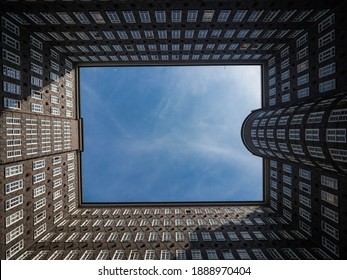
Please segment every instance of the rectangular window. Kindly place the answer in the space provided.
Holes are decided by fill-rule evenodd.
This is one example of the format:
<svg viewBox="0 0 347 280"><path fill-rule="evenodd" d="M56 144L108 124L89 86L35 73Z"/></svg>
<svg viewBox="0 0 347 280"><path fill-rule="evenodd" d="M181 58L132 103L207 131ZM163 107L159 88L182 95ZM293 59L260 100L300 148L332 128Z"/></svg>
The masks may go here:
<svg viewBox="0 0 347 280"><path fill-rule="evenodd" d="M33 184L40 182L45 180L45 173L43 172L38 174L33 175L32 180Z"/></svg>
<svg viewBox="0 0 347 280"><path fill-rule="evenodd" d="M38 52L35 52L37 51L31 49L30 52L31 50L31 58L32 58L40 62L43 62L43 55Z"/></svg>
<svg viewBox="0 0 347 280"><path fill-rule="evenodd" d="M35 211L45 206L46 204L46 198L43 198L35 202L34 203L34 211Z"/></svg>
<svg viewBox="0 0 347 280"><path fill-rule="evenodd" d="M290 129L289 132L289 139L292 140L300 140L300 129Z"/></svg>
<svg viewBox="0 0 347 280"><path fill-rule="evenodd" d="M3 65L3 75L19 80L21 79L21 76L20 71L7 66Z"/></svg>
<svg viewBox="0 0 347 280"><path fill-rule="evenodd" d="M297 65L297 73L299 73L308 69L309 67L309 60L307 60Z"/></svg>
<svg viewBox="0 0 347 280"><path fill-rule="evenodd" d="M319 141L319 129L306 129L305 132L305 140L312 141Z"/></svg>
<svg viewBox="0 0 347 280"><path fill-rule="evenodd" d="M325 157L323 153L321 148L319 147L309 146L307 147L309 152L311 156L315 157L322 158L324 159Z"/></svg>
<svg viewBox="0 0 347 280"><path fill-rule="evenodd" d="M347 121L347 109L340 109L338 110L333 110L330 115L328 122L342 122Z"/></svg>
<svg viewBox="0 0 347 280"><path fill-rule="evenodd" d="M44 184L43 186L39 186L39 187L33 189L33 197L36 197L40 195L45 193L46 189L46 187Z"/></svg>
<svg viewBox="0 0 347 280"><path fill-rule="evenodd" d="M23 210L18 210L20 211L15 212L9 216L6 217L6 227L8 227L13 224L22 219L23 219L24 213L23 215Z"/></svg>
<svg viewBox="0 0 347 280"><path fill-rule="evenodd" d="M289 78L290 78L290 69L287 70L281 74L281 80L285 80Z"/></svg>
<svg viewBox="0 0 347 280"><path fill-rule="evenodd" d="M38 237L43 234L46 230L47 229L46 224L46 223L42 224L41 226L34 230L34 239Z"/></svg>
<svg viewBox="0 0 347 280"><path fill-rule="evenodd" d="M38 104L34 103L31 103L31 111L34 112L39 113L43 113L43 105Z"/></svg>
<svg viewBox="0 0 347 280"><path fill-rule="evenodd" d="M23 166L21 163L20 165L16 165L7 167L5 167L5 178L11 177L16 175L24 173L23 172Z"/></svg>
<svg viewBox="0 0 347 280"><path fill-rule="evenodd" d="M308 54L308 47L306 47L297 52L297 59L299 60L307 56Z"/></svg>
<svg viewBox="0 0 347 280"><path fill-rule="evenodd" d="M45 160L36 160L38 161L34 161L32 164L33 171L34 170L38 170L36 169L44 168L45 166Z"/></svg>
<svg viewBox="0 0 347 280"><path fill-rule="evenodd" d="M318 33L322 32L323 30L327 29L327 28L335 23L335 14L332 14L332 15L325 19L321 22L318 25Z"/></svg>
<svg viewBox="0 0 347 280"><path fill-rule="evenodd" d="M333 242L326 238L327 237L322 236L322 246L324 247L331 252L337 256L339 256L339 247Z"/></svg>
<svg viewBox="0 0 347 280"><path fill-rule="evenodd" d="M319 48L324 46L331 42L335 39L335 30L332 30L332 31L323 36L318 39L318 46Z"/></svg>
<svg viewBox="0 0 347 280"><path fill-rule="evenodd" d="M321 190L321 198L322 200L331 204L335 206L338 206L338 198L337 196L325 191Z"/></svg>
<svg viewBox="0 0 347 280"><path fill-rule="evenodd" d="M235 22L241 22L246 14L247 12L247 10L237 10L236 14L234 16L232 21Z"/></svg>
<svg viewBox="0 0 347 280"><path fill-rule="evenodd" d="M339 240L339 230L329 224L324 221L321 221L321 227L323 231L327 233L331 236L337 240Z"/></svg>
<svg viewBox="0 0 347 280"><path fill-rule="evenodd" d="M19 36L20 32L20 30L18 26L14 24L10 21L3 17L2 18L2 26L8 30L9 31L13 33L18 36Z"/></svg>
<svg viewBox="0 0 347 280"><path fill-rule="evenodd" d="M9 183L5 184L5 194L9 194L10 193L18 190L23 188L23 180L21 180L23 179L19 180Z"/></svg>
<svg viewBox="0 0 347 280"><path fill-rule="evenodd" d="M318 59L320 63L329 59L335 56L335 46L332 47L320 53L319 52L319 56Z"/></svg>
<svg viewBox="0 0 347 280"><path fill-rule="evenodd" d="M229 10L221 10L221 11L218 17L217 22L226 22L228 18L231 11Z"/></svg>
<svg viewBox="0 0 347 280"><path fill-rule="evenodd" d="M304 114L300 114L298 115L294 115L291 121L291 125L300 124L302 123L302 120L304 116Z"/></svg>
<svg viewBox="0 0 347 280"><path fill-rule="evenodd" d="M346 129L327 129L326 132L326 141L329 142L346 143Z"/></svg>
<svg viewBox="0 0 347 280"><path fill-rule="evenodd" d="M155 11L155 15L157 23L165 23L166 21L166 16L165 11Z"/></svg>
<svg viewBox="0 0 347 280"><path fill-rule="evenodd" d="M327 218L336 223L338 223L339 220L338 213L325 206L322 205L321 208L321 212L322 216L326 217Z"/></svg>
<svg viewBox="0 0 347 280"><path fill-rule="evenodd" d="M304 74L306 75L303 75L297 78L297 85L299 86L309 82L309 74Z"/></svg>
<svg viewBox="0 0 347 280"><path fill-rule="evenodd" d="M299 176L302 178L309 180L311 180L311 172L307 170L301 169L299 169Z"/></svg>
<svg viewBox="0 0 347 280"><path fill-rule="evenodd" d="M323 114L324 116L324 111L320 112L315 112L310 114L308 119L307 122L308 123L320 123L322 120Z"/></svg>
<svg viewBox="0 0 347 280"><path fill-rule="evenodd" d="M5 209L6 211L15 207L23 203L23 195L19 195L17 196L16 196L10 199L5 201Z"/></svg>
<svg viewBox="0 0 347 280"><path fill-rule="evenodd" d="M320 93L332 90L336 88L336 80L334 79L321 83L319 83L319 91Z"/></svg>
<svg viewBox="0 0 347 280"><path fill-rule="evenodd" d="M304 205L310 208L311 208L311 200L307 197L303 195L299 194L299 202Z"/></svg>
<svg viewBox="0 0 347 280"><path fill-rule="evenodd" d="M21 93L21 86L14 84L4 81L3 84L3 91L13 94L20 95Z"/></svg>
<svg viewBox="0 0 347 280"><path fill-rule="evenodd" d="M6 259L10 259L21 250L24 248L24 241L23 239L21 240L6 251Z"/></svg>
<svg viewBox="0 0 347 280"><path fill-rule="evenodd" d="M19 65L20 65L20 56L17 55L12 53L11 52L4 49L3 49L2 53L3 59L4 59L14 64Z"/></svg>
<svg viewBox="0 0 347 280"><path fill-rule="evenodd" d="M272 10L268 12L263 19L263 22L271 22L277 15L280 11L281 10Z"/></svg>
<svg viewBox="0 0 347 280"><path fill-rule="evenodd" d="M308 211L300 207L299 208L299 214L301 217L309 222L311 222L311 213Z"/></svg>
<svg viewBox="0 0 347 280"><path fill-rule="evenodd" d="M347 162L347 150L338 149L334 149L330 148L329 149L330 154L335 161L346 162Z"/></svg>
<svg viewBox="0 0 347 280"><path fill-rule="evenodd" d="M319 68L319 78L321 78L335 73L336 69L335 63L333 63L328 65L327 65L323 67Z"/></svg>
<svg viewBox="0 0 347 280"><path fill-rule="evenodd" d="M299 89L297 92L298 99L299 98L303 98L309 96L310 91L309 87L305 87L307 88Z"/></svg>

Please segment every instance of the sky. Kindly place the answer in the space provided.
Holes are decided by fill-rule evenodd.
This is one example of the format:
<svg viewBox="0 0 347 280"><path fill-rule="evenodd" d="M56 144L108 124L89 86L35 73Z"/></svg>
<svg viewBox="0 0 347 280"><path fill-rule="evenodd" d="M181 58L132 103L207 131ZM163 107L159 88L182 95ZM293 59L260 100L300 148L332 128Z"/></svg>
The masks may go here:
<svg viewBox="0 0 347 280"><path fill-rule="evenodd" d="M260 66L186 66L116 67L88 67L80 68L80 80L81 114L84 121L84 150L82 154L83 202L188 202L211 201L262 201L262 160L252 155L243 145L240 134L242 122L251 111L261 107L261 95Z"/></svg>

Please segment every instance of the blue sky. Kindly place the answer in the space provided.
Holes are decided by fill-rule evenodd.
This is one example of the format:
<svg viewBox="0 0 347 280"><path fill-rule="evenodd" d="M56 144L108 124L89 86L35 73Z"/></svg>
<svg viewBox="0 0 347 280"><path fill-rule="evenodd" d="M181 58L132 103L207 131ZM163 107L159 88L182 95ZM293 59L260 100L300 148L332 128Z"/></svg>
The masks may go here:
<svg viewBox="0 0 347 280"><path fill-rule="evenodd" d="M82 155L83 202L172 202L195 201L256 201L262 199L262 168L261 159L250 154L241 141L240 130L243 120L252 110L260 107L260 66L166 66L161 67L110 67L80 68L81 111L84 122L84 151Z"/></svg>

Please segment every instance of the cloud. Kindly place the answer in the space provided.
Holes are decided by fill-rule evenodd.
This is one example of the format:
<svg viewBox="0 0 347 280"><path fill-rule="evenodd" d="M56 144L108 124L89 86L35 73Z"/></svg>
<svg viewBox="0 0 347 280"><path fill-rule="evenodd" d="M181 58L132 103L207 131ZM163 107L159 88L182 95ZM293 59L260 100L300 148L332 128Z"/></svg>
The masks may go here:
<svg viewBox="0 0 347 280"><path fill-rule="evenodd" d="M103 85L96 89L93 85L94 81L85 84L83 94L94 110L88 110L85 118L88 122L90 138L98 138L90 142L93 157L89 159L102 178L93 177L87 182L91 185L99 183L98 188L93 192L105 192L104 200L125 197L129 199L130 195L136 193L135 201L144 198L162 200L164 194L174 201L178 199L201 200L202 195L208 198L218 196L223 199L227 197L243 198L245 193L258 195L258 192L250 190L261 183L261 160L253 157L244 147L240 138L240 130L242 122L251 110L260 107L260 89L259 68L239 67L193 67L179 67L158 69L151 75L142 69L137 73L136 86L131 84L131 79L126 80L128 73L126 67L111 73L121 79L120 83L115 82ZM153 85L139 86L144 81L151 81ZM94 77L100 78L93 72ZM93 168L88 169L91 173Z"/></svg>

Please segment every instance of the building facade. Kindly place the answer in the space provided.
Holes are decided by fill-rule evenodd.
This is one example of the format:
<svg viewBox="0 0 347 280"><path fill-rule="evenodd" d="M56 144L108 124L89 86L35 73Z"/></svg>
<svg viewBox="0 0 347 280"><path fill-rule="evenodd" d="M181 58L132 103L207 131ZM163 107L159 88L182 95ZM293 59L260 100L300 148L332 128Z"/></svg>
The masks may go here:
<svg viewBox="0 0 347 280"><path fill-rule="evenodd" d="M236 1L63 1L18 1L1 1L1 99L0 180L2 187L0 217L0 245L1 259L345 259L347 227L346 127L347 119L346 92L346 1ZM245 121L242 132L244 143L253 154L264 158L264 179L265 201L256 205L245 204L168 204L110 205L84 204L81 199L81 154L83 150L83 132L79 104L78 67L88 65L208 65L261 64L263 71L262 108L255 110Z"/></svg>

